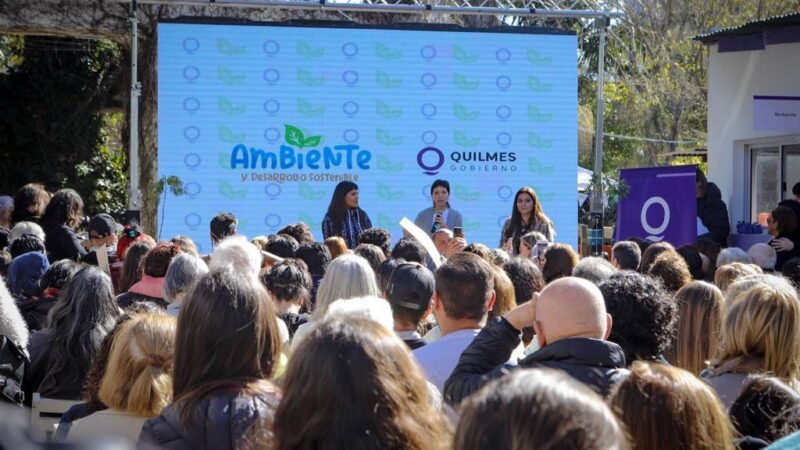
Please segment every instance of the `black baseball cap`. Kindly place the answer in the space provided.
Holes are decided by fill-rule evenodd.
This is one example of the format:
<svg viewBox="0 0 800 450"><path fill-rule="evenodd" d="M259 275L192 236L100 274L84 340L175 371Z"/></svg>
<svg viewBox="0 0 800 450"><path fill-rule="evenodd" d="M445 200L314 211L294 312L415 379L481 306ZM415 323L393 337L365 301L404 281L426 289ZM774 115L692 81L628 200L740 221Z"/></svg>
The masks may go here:
<svg viewBox="0 0 800 450"><path fill-rule="evenodd" d="M87 229L89 233L93 232L100 236L106 236L117 232L120 227L110 214L102 213L94 216L90 219Z"/></svg>
<svg viewBox="0 0 800 450"><path fill-rule="evenodd" d="M398 265L393 271L390 277L386 290L386 296L388 301L393 305L416 311L425 311L429 306L430 300L434 292L435 284L435 279L433 273L423 265L413 262L406 262Z"/></svg>

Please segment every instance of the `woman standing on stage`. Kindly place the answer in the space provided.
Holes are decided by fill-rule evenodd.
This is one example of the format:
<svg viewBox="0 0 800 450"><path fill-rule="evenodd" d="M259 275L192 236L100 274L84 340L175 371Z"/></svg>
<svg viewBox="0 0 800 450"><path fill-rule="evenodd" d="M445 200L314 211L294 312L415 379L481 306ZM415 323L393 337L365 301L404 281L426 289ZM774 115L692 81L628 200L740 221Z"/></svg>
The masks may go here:
<svg viewBox="0 0 800 450"><path fill-rule="evenodd" d="M555 227L553 223L544 213L535 192L532 188L526 186L520 189L516 194L511 216L504 224L501 233L500 246L514 254L519 254L520 238L525 234L532 231L537 231L543 234L548 241L553 242L555 235Z"/></svg>
<svg viewBox="0 0 800 450"><path fill-rule="evenodd" d="M431 192L430 196L433 201L433 206L420 211L415 220L415 224L420 228L428 232L431 236L440 229L452 229L455 227L462 227L462 214L451 208L449 204L450 188L449 181L438 179L431 185Z"/></svg>
<svg viewBox="0 0 800 450"><path fill-rule="evenodd" d="M344 239L349 249L354 249L358 244L358 237L362 231L372 227L369 217L358 205L359 200L358 187L355 183L348 181L342 181L336 186L325 217L322 223L322 231L325 239L334 236L339 236Z"/></svg>

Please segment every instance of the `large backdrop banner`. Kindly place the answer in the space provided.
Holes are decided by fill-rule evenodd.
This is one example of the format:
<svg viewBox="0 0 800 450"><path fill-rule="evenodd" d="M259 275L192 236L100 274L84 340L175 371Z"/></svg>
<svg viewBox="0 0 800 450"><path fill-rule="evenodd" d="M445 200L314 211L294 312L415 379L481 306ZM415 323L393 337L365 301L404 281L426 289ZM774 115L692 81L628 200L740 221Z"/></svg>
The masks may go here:
<svg viewBox="0 0 800 450"><path fill-rule="evenodd" d="M629 185L629 193L619 201L616 234L617 240L639 237L655 242L666 241L678 246L694 242L697 237L696 198L696 188L695 183L696 165L625 169L620 169L620 179Z"/></svg>
<svg viewBox="0 0 800 450"><path fill-rule="evenodd" d="M359 184L360 204L375 225L389 229L395 240L403 234L398 221L431 205L430 185L438 177L451 182L450 206L462 212L467 239L497 246L503 221L510 215L515 192L525 184L533 187L556 227L559 241L576 243L577 100L576 35L562 32L522 33L412 29L379 29L348 26L240 25L161 23L158 29L159 176L177 175L184 183L186 194L161 201L161 235L188 234L208 252L208 222L219 211L233 212L240 220L240 232L249 236L269 234L292 222L305 221L320 239L321 224L336 183L347 179Z"/></svg>

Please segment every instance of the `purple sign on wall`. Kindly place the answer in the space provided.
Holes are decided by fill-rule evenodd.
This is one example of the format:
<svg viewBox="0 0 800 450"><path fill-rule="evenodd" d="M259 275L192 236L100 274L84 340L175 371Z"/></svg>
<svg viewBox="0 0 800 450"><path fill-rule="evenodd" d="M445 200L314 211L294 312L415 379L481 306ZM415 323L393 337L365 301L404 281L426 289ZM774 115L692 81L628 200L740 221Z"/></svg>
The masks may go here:
<svg viewBox="0 0 800 450"><path fill-rule="evenodd" d="M677 247L695 241L697 237L696 198L695 177L696 165L625 169L620 169L620 179L625 181L630 188L629 193L620 200L617 217L616 239L621 240L633 237L640 237L654 242L667 241Z"/></svg>

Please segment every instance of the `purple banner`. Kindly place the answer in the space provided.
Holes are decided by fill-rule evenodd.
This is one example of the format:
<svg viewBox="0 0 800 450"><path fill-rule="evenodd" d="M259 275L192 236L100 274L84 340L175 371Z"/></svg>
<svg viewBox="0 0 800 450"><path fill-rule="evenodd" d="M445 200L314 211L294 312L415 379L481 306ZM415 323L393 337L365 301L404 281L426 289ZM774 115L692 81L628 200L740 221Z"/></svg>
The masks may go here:
<svg viewBox="0 0 800 450"><path fill-rule="evenodd" d="M655 242L666 241L676 246L694 242L697 237L696 198L695 176L696 165L625 169L620 169L620 177L630 188L629 193L620 200L617 215L616 240L623 240L632 237L639 237Z"/></svg>

